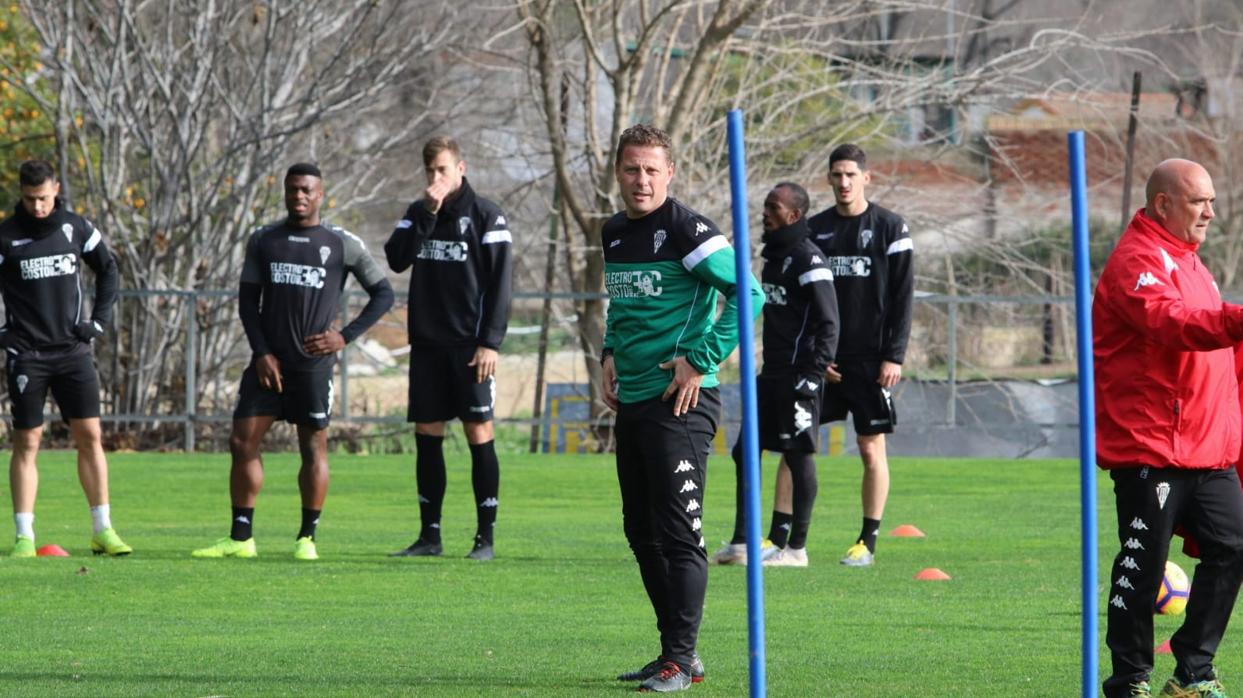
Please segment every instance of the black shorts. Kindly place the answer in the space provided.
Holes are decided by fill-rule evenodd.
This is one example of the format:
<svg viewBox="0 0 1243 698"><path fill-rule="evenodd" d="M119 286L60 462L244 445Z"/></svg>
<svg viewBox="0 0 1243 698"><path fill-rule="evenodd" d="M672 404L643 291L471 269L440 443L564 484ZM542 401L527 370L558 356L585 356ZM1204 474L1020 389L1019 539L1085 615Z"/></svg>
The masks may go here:
<svg viewBox="0 0 1243 698"><path fill-rule="evenodd" d="M757 378L757 411L760 448L767 451L784 452L816 453L817 449L823 384L823 376L774 375L761 373Z"/></svg>
<svg viewBox="0 0 1243 698"><path fill-rule="evenodd" d="M7 351L7 384L12 407L13 428L18 429L32 429L43 425L43 409L49 387L62 417L67 420L100 417L100 386L91 346L84 343L66 350L52 351L30 350L17 355Z"/></svg>
<svg viewBox="0 0 1243 698"><path fill-rule="evenodd" d="M408 392L408 421L417 423L442 422L457 418L464 422L482 423L493 420L496 390L495 376L490 376L482 383L476 382L476 368L468 365L475 355L476 347L437 347L435 348L418 347L411 350Z"/></svg>
<svg viewBox="0 0 1243 698"><path fill-rule="evenodd" d="M281 371L283 393L261 387L253 361L244 372L240 384L238 402L233 415L234 419L264 416L272 416L290 423L319 430L329 427L334 391L332 367L310 371Z"/></svg>
<svg viewBox="0 0 1243 698"><path fill-rule="evenodd" d="M820 418L821 423L844 420L848 413L853 416L855 433L862 436L893 433L897 419L890 391L877 384L880 370L880 361L865 361L839 364L836 370L843 375L840 383L826 383Z"/></svg>

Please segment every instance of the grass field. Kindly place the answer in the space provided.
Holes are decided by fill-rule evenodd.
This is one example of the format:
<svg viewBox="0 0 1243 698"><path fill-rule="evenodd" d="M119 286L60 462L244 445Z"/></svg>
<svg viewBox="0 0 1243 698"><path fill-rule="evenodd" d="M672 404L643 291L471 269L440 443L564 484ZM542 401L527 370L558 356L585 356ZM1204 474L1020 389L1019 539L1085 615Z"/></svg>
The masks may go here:
<svg viewBox="0 0 1243 698"><path fill-rule="evenodd" d="M496 562L464 561L473 530L468 455L449 448L450 471L443 559L391 559L385 554L409 543L418 528L411 457L335 455L332 486L319 534L322 561L298 564L290 556L299 511L292 454L267 457L267 483L255 516L260 560L192 561L189 551L227 533L227 455L115 454L111 457L114 522L137 552L126 560L85 556L90 523L68 452L44 453L36 528L39 544L59 543L75 556L21 561L0 558L0 603L7 625L0 651L0 696L623 696L634 687L611 680L616 673L646 663L658 650L654 621L620 528L619 502L611 458L594 456L504 456ZM875 568L851 571L836 563L859 525L857 460L820 459L821 492L809 544L812 567L765 573L770 696L1078 696L1079 659L1077 466L1071 462L893 459L894 487L882 533L909 522L926 531L927 539L882 538ZM742 696L748 691L745 569L713 567L700 643L708 677L691 695ZM732 463L719 456L711 461L704 532L713 549L732 527ZM1220 647L1218 669L1228 686L1243 686L1237 626ZM1113 552L1112 493L1101 479L1102 594ZM952 575L949 582L913 582L916 571L934 565ZM1169 655L1159 656L1155 680L1163 683L1173 666ZM1168 638L1178 620L1159 617L1158 640Z"/></svg>

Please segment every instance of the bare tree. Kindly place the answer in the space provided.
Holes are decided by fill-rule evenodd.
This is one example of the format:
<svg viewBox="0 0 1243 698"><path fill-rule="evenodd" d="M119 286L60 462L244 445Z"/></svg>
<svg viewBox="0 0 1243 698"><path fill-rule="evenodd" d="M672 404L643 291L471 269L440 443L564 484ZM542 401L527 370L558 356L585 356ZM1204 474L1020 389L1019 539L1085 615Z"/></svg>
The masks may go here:
<svg viewBox="0 0 1243 698"><path fill-rule="evenodd" d="M296 3L257 3L246 0L188 0L172 3L141 0L22 2L42 45L46 69L39 77L51 90L38 90L20 74L4 78L36 99L54 119L59 167L76 186L65 190L66 196L100 225L118 258L124 289L189 291L235 287L245 235L265 216L280 210L279 177L291 159L331 161L339 166L327 174L328 208L365 199L387 182L373 162L410 137L426 113L415 107L433 99L430 93L416 95L416 105L403 104L415 66L428 64L448 41L456 10L442 3L375 0L306 0ZM112 381L107 381L113 412L139 414L182 410L186 387L181 379L186 361L198 361L199 374L215 380L236 361L239 331L230 299L203 297L196 307L166 296L128 299L118 313ZM196 345L187 346L187 322L197 329Z"/></svg>

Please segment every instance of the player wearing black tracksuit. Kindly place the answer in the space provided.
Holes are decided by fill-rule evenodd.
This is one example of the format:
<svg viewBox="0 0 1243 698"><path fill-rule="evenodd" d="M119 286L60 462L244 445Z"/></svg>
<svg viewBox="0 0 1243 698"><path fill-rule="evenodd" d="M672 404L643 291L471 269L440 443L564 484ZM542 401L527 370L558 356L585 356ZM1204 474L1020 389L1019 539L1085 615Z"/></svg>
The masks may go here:
<svg viewBox="0 0 1243 698"><path fill-rule="evenodd" d="M472 429L487 430L479 443L471 441L472 481L476 503L477 529L472 557L481 560L491 559L494 529L499 505L499 464L489 429L494 415L496 388L495 375L480 376L474 357L482 350L499 350L506 333L512 296L512 233L500 206L477 194L463 176L457 189L436 206L421 198L410 205L384 247L389 266L397 273L410 269L408 329L411 346L407 421L442 428L444 422L457 418L464 422L470 442ZM416 430L416 474L421 524L419 538L396 556L441 555L441 516L446 487L443 435ZM448 149L435 154L452 158Z"/></svg>
<svg viewBox="0 0 1243 698"><path fill-rule="evenodd" d="M800 218L789 225L764 232L762 282L766 297L763 313L763 366L757 381L759 448L783 453L793 476L793 520L788 545L792 552L804 549L817 490L814 456L817 446L825 368L833 361L838 342L838 311L833 277L820 250L811 242L807 219ZM745 530L742 443L741 434L733 450L737 479L735 528L730 547L745 544Z"/></svg>

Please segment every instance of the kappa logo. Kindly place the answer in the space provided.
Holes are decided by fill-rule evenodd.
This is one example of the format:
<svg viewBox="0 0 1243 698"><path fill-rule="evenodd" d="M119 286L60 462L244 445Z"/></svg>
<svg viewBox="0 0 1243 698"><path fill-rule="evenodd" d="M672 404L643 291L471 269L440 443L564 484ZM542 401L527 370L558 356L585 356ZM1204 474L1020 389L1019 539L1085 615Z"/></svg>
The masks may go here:
<svg viewBox="0 0 1243 698"><path fill-rule="evenodd" d="M708 232L711 228L702 221L697 221L694 234L697 237L701 233Z"/></svg>
<svg viewBox="0 0 1243 698"><path fill-rule="evenodd" d="M16 382L18 389L19 393L24 394L24 391L28 383L28 377L23 374L16 376Z"/></svg>
<svg viewBox="0 0 1243 698"><path fill-rule="evenodd" d="M73 227L70 223L66 223L62 225L62 231L68 241L71 242L73 241Z"/></svg>
<svg viewBox="0 0 1243 698"><path fill-rule="evenodd" d="M823 264L823 261L819 255L813 255L811 258L811 264Z"/></svg>
<svg viewBox="0 0 1243 698"><path fill-rule="evenodd" d="M1110 601L1110 605L1114 606L1123 610L1127 610L1127 607L1123 601L1120 595L1115 594Z"/></svg>
<svg viewBox="0 0 1243 698"><path fill-rule="evenodd" d="M694 466L687 460L684 459L679 462L675 469L675 473L679 473L688 472L694 470Z"/></svg>
<svg viewBox="0 0 1243 698"><path fill-rule="evenodd" d="M873 238L873 231L870 229L864 229L860 232L859 243L861 248L865 250L869 248Z"/></svg>
<svg viewBox="0 0 1243 698"><path fill-rule="evenodd" d="M1139 571L1141 568L1131 556L1125 556L1119 563L1119 566L1128 569L1135 571Z"/></svg>
<svg viewBox="0 0 1243 698"><path fill-rule="evenodd" d="M495 225L498 226L505 225L507 221L503 215L498 215L497 220L496 218Z"/></svg>
<svg viewBox="0 0 1243 698"><path fill-rule="evenodd" d="M688 513L700 510L700 505L697 500L692 498L689 502L686 507L686 512Z"/></svg>
<svg viewBox="0 0 1243 698"><path fill-rule="evenodd" d="M609 244L609 248L612 248L617 246L621 244L622 240L619 238L614 240Z"/></svg>
<svg viewBox="0 0 1243 698"><path fill-rule="evenodd" d="M1140 517L1135 517L1131 523L1130 522L1130 527L1135 530L1149 530L1144 521Z"/></svg>
<svg viewBox="0 0 1243 698"><path fill-rule="evenodd" d="M701 549L705 548L705 540L702 536L699 540L698 545Z"/></svg>
<svg viewBox="0 0 1243 698"><path fill-rule="evenodd" d="M244 515L241 515L237 517L236 516L235 521L246 524L250 524L251 523L248 517Z"/></svg>
<svg viewBox="0 0 1243 698"><path fill-rule="evenodd" d="M424 496L420 494L418 496L418 501L423 504L426 504L431 502L431 500Z"/></svg>
<svg viewBox="0 0 1243 698"><path fill-rule="evenodd" d="M460 236L465 236L466 234L471 228L472 220L468 217L460 217L458 222L459 232Z"/></svg>
<svg viewBox="0 0 1243 698"><path fill-rule="evenodd" d="M796 434L802 434L813 426L812 421L812 416L809 410L805 409L797 400L794 404L794 425L796 429Z"/></svg>
<svg viewBox="0 0 1243 698"><path fill-rule="evenodd" d="M1144 546L1138 540L1134 538L1128 538L1128 540L1124 543L1123 547L1133 550L1145 550Z"/></svg>
<svg viewBox="0 0 1243 698"><path fill-rule="evenodd" d="M679 492L680 493L684 493L694 491L698 489L698 487L691 479L687 479L684 483Z"/></svg>
<svg viewBox="0 0 1243 698"><path fill-rule="evenodd" d="M787 256L783 261L781 269L781 273L784 274L787 272L792 262L792 257Z"/></svg>
<svg viewBox="0 0 1243 698"><path fill-rule="evenodd" d="M1165 285L1161 281L1154 276L1152 272L1141 272L1138 277L1136 285L1133 291L1136 291L1144 287L1158 285Z"/></svg>
<svg viewBox="0 0 1243 698"><path fill-rule="evenodd" d="M662 229L655 230L653 237L653 253L657 253L665 241L668 233Z"/></svg>
<svg viewBox="0 0 1243 698"><path fill-rule="evenodd" d="M1132 590L1134 590L1134 586L1132 584L1129 580L1127 576L1123 575L1116 580L1115 585L1121 588Z"/></svg>
<svg viewBox="0 0 1243 698"><path fill-rule="evenodd" d="M693 531L698 531L702 529L702 521L700 517L695 517L692 522L691 527Z"/></svg>
<svg viewBox="0 0 1243 698"><path fill-rule="evenodd" d="M319 252L321 259L321 263L326 264L331 254L331 249L327 246L322 246L319 248Z"/></svg>
<svg viewBox="0 0 1243 698"><path fill-rule="evenodd" d="M1159 504L1159 508L1163 509L1172 487L1166 482L1162 482L1157 484L1155 488Z"/></svg>
<svg viewBox="0 0 1243 698"><path fill-rule="evenodd" d="M497 497L488 497L479 504L480 507L485 508L496 508L500 505Z"/></svg>
<svg viewBox="0 0 1243 698"><path fill-rule="evenodd" d="M287 239L289 242L296 243L309 243L311 238L303 236L290 235Z"/></svg>
<svg viewBox="0 0 1243 698"><path fill-rule="evenodd" d="M795 387L797 389L802 389L805 387L810 390L813 391L817 390L820 384L809 381L805 378L800 378L798 382Z"/></svg>

